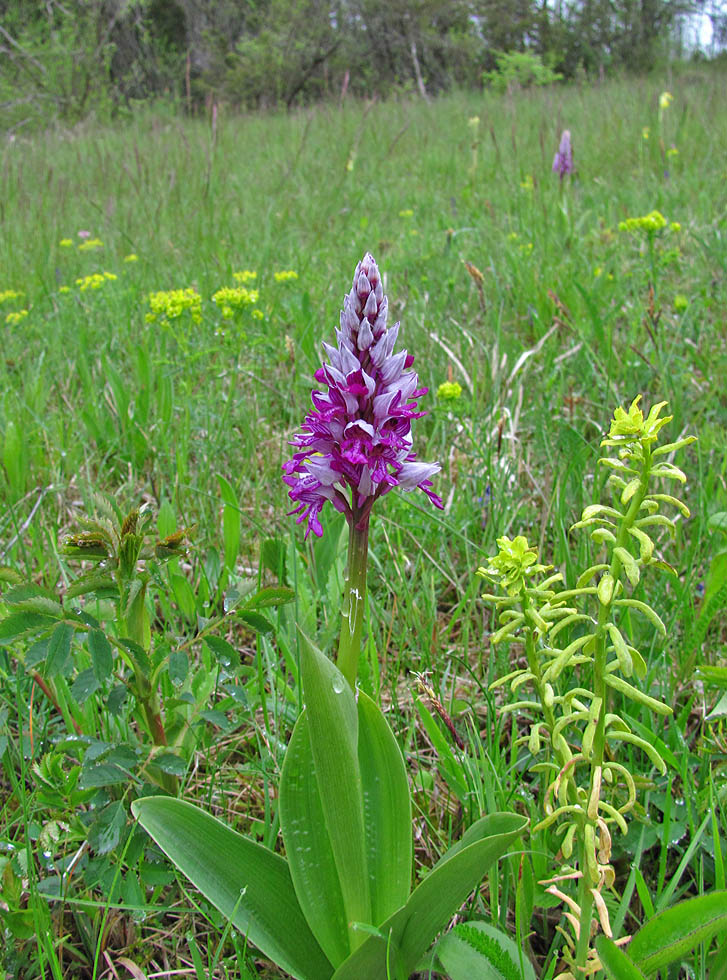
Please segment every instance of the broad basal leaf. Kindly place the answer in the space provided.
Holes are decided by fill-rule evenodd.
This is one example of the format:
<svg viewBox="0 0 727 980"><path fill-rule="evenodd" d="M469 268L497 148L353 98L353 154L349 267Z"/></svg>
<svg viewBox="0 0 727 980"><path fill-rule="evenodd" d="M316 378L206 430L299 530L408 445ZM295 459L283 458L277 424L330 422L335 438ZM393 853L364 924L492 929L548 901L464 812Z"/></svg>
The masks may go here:
<svg viewBox="0 0 727 980"><path fill-rule="evenodd" d="M278 855L237 833L212 816L186 802L169 797L158 796L136 800L131 810L147 831L189 880L265 955L298 980L326 980L333 974L333 968L314 937L302 913L294 891L287 863Z"/></svg>
<svg viewBox="0 0 727 980"><path fill-rule="evenodd" d="M527 819L516 814L496 813L483 818L468 828L466 845L462 842L445 855L414 891L405 905L379 927L378 935L372 935L335 971L333 980L359 980L378 977L407 978L438 933L445 927L473 889L477 887L493 864L504 854L526 827Z"/></svg>
<svg viewBox="0 0 727 980"><path fill-rule="evenodd" d="M362 785L358 759L358 717L353 692L338 668L301 634L301 672L305 697L310 742L324 818L338 875L349 932L350 949L355 948L362 940L362 934L353 927L353 923L371 923L371 907L364 826Z"/></svg>

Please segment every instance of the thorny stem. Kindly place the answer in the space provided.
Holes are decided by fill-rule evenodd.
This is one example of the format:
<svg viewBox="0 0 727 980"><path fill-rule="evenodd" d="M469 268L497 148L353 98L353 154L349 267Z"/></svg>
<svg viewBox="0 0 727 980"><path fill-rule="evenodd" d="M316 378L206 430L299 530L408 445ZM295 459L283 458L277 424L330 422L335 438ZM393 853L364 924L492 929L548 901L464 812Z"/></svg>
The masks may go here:
<svg viewBox="0 0 727 980"><path fill-rule="evenodd" d="M600 698L600 709L594 736L590 764L589 801L593 794L598 772L602 771L606 744L605 721L609 698L609 689L606 683L607 643L607 627L611 620L612 604L617 594L616 586L620 578L622 563L617 554L613 553L609 571L614 583L614 590L608 603L600 603L595 640L594 663L594 693L596 698ZM587 853L588 843L585 833L581 833L580 868L582 875L579 886L579 933L576 951L576 966L585 968L590 944L590 928L593 905L593 897L590 889L599 887L599 882L590 879L588 869L592 862L592 855ZM633 526L648 490L648 483L651 466L651 454L647 444L642 443L644 457L639 488L632 498L621 523L614 548L626 548L629 538L629 529ZM584 823L591 823L596 831L596 820L588 817Z"/></svg>
<svg viewBox="0 0 727 980"><path fill-rule="evenodd" d="M369 522L368 511L363 517L354 510L352 518L349 522L349 549L343 600L341 609L342 619L337 661L338 667L352 688L355 689L357 671L360 654L365 604Z"/></svg>

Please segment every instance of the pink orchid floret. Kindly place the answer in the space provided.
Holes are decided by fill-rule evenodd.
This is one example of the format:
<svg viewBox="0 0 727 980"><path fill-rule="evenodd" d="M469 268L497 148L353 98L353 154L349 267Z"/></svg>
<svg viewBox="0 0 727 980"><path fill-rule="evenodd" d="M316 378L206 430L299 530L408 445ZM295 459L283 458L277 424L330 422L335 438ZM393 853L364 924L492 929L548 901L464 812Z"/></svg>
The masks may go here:
<svg viewBox="0 0 727 980"><path fill-rule="evenodd" d="M408 492L420 488L436 507L442 508L442 501L431 489L431 479L441 468L439 464L419 461L412 449L411 420L422 416L416 400L428 391L420 387L416 373L410 369L414 358L404 350L394 353L400 323L387 329L388 304L375 260L368 252L357 266L351 291L344 300L336 346L323 345L329 360L315 374L316 380L328 390L312 392L313 408L290 444L299 449L283 467L298 523L308 519L307 533L323 534L318 514L327 500L358 527L367 522L374 501L396 487Z"/></svg>

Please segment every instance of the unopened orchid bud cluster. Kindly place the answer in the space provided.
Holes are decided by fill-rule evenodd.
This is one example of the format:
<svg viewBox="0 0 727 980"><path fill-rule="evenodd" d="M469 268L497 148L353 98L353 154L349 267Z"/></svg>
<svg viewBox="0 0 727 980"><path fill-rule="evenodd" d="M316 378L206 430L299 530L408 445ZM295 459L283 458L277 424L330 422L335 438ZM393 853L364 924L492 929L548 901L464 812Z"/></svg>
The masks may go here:
<svg viewBox="0 0 727 980"><path fill-rule="evenodd" d="M522 536L498 539L499 552L477 571L500 591L483 596L499 611L499 629L490 637L493 644L516 635L524 641L527 664L494 682L493 687L508 685L519 698L501 710L527 712L530 718L529 733L519 740L538 761L531 768L543 775L542 796L543 819L532 830L536 832L555 827L565 865L548 883L548 890L564 902L572 934L565 930L564 959L571 977L592 975L601 967L590 940L598 927L593 919L594 910L605 935L612 936L603 890L612 886L615 874L610 864L612 830L628 831L625 816L636 802L636 786L628 768L613 759L610 749L620 740L640 748L663 775L666 766L654 747L634 732L612 704L620 696L665 717L672 709L631 682L644 680L648 671L644 658L624 634L623 618L634 613L646 618L660 634L666 634L662 620L648 604L629 595L647 564L674 572L656 553L655 533L674 534L676 518L660 512L665 508L688 518L690 512L676 496L654 489L655 481L685 482L685 475L667 457L695 440L690 436L658 447L660 429L672 418L660 416L665 403L656 404L645 417L636 398L628 410L618 408L602 446L616 452L598 461L611 471L608 482L614 496L610 503L588 505L575 528L587 528L595 545L606 550L602 560L583 571L573 589L555 589L562 576L538 561L537 553ZM577 898L565 890L570 882L578 882ZM535 698L522 699L521 688L531 688Z"/></svg>

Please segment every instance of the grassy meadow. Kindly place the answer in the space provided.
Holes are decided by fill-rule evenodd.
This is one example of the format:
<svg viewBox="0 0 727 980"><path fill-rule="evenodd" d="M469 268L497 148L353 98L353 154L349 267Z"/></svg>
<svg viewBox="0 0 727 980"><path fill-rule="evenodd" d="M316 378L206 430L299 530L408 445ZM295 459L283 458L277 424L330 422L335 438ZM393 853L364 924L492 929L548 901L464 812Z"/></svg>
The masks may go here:
<svg viewBox="0 0 727 980"><path fill-rule="evenodd" d="M346 537L343 516L323 511L324 536L306 541L292 516L280 469L309 404L323 341L331 343L357 261L370 250L381 268L391 313L427 393L413 438L419 457L443 464L434 484L446 507L434 511L420 494L388 494L372 520L367 631L360 683L383 706L404 753L413 791L416 877L482 812L536 807L516 713L498 714L509 690L487 688L523 656L518 642L489 646L495 619L476 574L502 535L524 535L571 583L595 559L596 547L571 527L605 487L599 445L617 405L668 401L669 442L691 433L699 438L680 455L690 516L677 519L675 536L656 535L657 551L677 572L646 574L637 591L662 616L665 638L634 622L648 669L643 688L675 709L656 732L647 711L643 716L670 768L662 778L637 747L622 745L641 793L626 836L614 836L615 887L606 897L613 921L624 934L677 899L724 887L727 798L721 676L696 673L696 667L724 664L726 560L727 458L727 116L724 76L701 68L659 77L515 93L455 94L437 99L320 107L285 115L199 117L145 111L113 128L86 123L0 144L0 797L0 977L282 977L171 865L129 815L133 798L170 786L271 848L280 847L277 786L288 737L301 707L296 622L331 652L338 630ZM109 496L124 514L144 504L154 541L186 528L187 549L147 563L152 671L170 737L155 745L126 684L130 668L97 638L114 631L114 606L101 587L87 599L73 587L90 563L63 553L63 542L96 514L114 518ZM550 869L541 839L530 843L536 911L528 947L540 977L558 970L560 906L537 883ZM513 856L472 897L462 915L490 918L513 935L519 859ZM560 182L550 166L563 128L572 134L577 174ZM83 609L95 641L72 635L44 602ZM711 977L708 940L686 961L694 977ZM655 211L667 222L652 233L618 224ZM466 747L458 748L421 683L430 687Z"/></svg>

